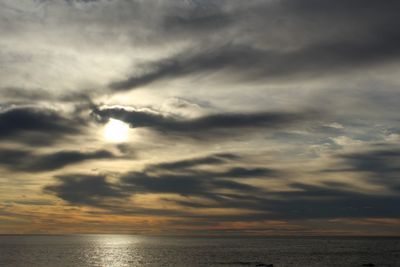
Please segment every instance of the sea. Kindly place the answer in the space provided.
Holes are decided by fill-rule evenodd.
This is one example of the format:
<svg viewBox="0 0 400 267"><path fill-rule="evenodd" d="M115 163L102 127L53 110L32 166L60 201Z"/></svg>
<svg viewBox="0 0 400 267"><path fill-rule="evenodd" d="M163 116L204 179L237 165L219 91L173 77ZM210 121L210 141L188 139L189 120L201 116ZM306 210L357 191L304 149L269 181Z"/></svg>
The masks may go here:
<svg viewBox="0 0 400 267"><path fill-rule="evenodd" d="M400 238L334 237L271 237L267 238L255 237L250 238L236 237L223 238L215 237L166 237L123 235L1 235L0 240L0 266L77 267L117 267L140 266L171 266L176 267L189 266L267 266L282 267L291 266L306 267L321 266L325 267L368 266L400 266Z"/></svg>

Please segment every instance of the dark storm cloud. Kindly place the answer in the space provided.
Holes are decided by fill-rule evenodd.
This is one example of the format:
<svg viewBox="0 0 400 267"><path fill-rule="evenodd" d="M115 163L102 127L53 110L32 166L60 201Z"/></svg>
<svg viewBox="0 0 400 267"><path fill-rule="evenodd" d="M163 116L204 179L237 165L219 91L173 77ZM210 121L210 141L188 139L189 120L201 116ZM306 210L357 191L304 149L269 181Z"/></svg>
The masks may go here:
<svg viewBox="0 0 400 267"><path fill-rule="evenodd" d="M378 174L392 173L396 173L400 174L400 148L391 148L387 149L382 149L370 151L346 154L340 156L344 159L352 166L349 170L368 172Z"/></svg>
<svg viewBox="0 0 400 267"><path fill-rule="evenodd" d="M274 194L279 200L270 199L259 206L265 209L273 212L280 218L296 219L319 218L341 218L364 217L391 217L398 218L400 215L396 212L396 208L400 203L400 197L397 195L390 195L386 193L376 194L366 193L360 192L356 189L348 185L341 187L335 187L330 184L326 185L311 185L299 183L294 183L290 186L297 191L281 192Z"/></svg>
<svg viewBox="0 0 400 267"><path fill-rule="evenodd" d="M400 203L400 157L400 151L398 147L379 145L371 146L369 150L356 152L337 154L336 157L341 160L336 168L322 170L321 175L328 172L342 173L347 176L351 173L357 174L359 178L369 183L375 184L384 188L382 192L364 192L348 184L336 182L324 182L320 184L308 184L300 182L287 184L291 190L271 191L266 190L264 196L252 194L246 197L246 201L233 195L228 199L221 199L217 205L219 207L240 207L246 209L268 212L249 219L257 219L268 218L291 219L330 218L348 218L377 217L400 218L396 208ZM187 201L180 201L179 204L184 206L195 207L200 204Z"/></svg>
<svg viewBox="0 0 400 267"><path fill-rule="evenodd" d="M68 165L74 164L89 160L100 159L109 159L115 157L111 152L104 150L100 150L92 152L70 151L63 151L47 154L37 154L27 150L0 149L0 165L6 166L8 168L15 171L36 172L50 171L62 168Z"/></svg>
<svg viewBox="0 0 400 267"><path fill-rule="evenodd" d="M379 2L372 0L353 0L345 1L313 0L297 1L283 0L276 6L282 10L286 10L294 15L300 16L306 18L314 17L317 18L326 18L331 23L338 18L346 19L346 22L353 22L361 27L364 25L374 25L378 26L383 25L394 27L397 25L389 24L397 22L395 9L400 7L400 4L395 0L390 0L383 2Z"/></svg>
<svg viewBox="0 0 400 267"><path fill-rule="evenodd" d="M233 154L215 154L205 157L158 164L151 164L145 167L143 171L130 172L119 176L118 182L114 184L107 184L122 195L139 194L150 194L159 193L176 194L184 196L198 196L214 200L221 200L225 194L218 195L218 191L231 191L238 194L260 193L261 189L251 185L240 182L239 179L254 178L264 179L280 177L282 174L277 170L259 167L258 168L246 167L224 167L224 164L230 164L240 157ZM53 187L52 193L56 192L58 196L67 201L70 200L62 197L64 194L64 186ZM86 184L85 179L96 181L92 176L79 176L80 178L75 182L78 187L80 182ZM202 165L214 166L222 170L205 170L201 169ZM87 205L85 197L80 203ZM73 203L78 203L79 199L75 198ZM103 180L98 181L104 186Z"/></svg>
<svg viewBox="0 0 400 267"><path fill-rule="evenodd" d="M221 198L214 197L215 202L211 207L216 208L239 208L251 211L255 211L258 213L245 216L209 216L210 218L219 221L242 220L249 221L271 219L286 219L290 220L305 219L318 219L375 217L380 218L400 218L396 208L400 203L400 197L397 195L361 193L347 184L345 187L339 187L326 184L319 185L315 185L299 183L288 184L292 189L288 191L272 191L266 190L259 192L249 192L243 195L231 194L221 195ZM180 205L193 208L203 208L211 206L210 205L192 201L169 200Z"/></svg>
<svg viewBox="0 0 400 267"><path fill-rule="evenodd" d="M213 1L212 2L206 1L202 1L204 2L191 5L183 5L176 9L173 14L166 14L162 22L164 31L168 33L181 34L189 34L193 35L195 33L203 32L211 33L218 29L227 27L234 22L234 17L229 13L223 10L222 9L220 3Z"/></svg>
<svg viewBox="0 0 400 267"><path fill-rule="evenodd" d="M174 78L185 75L189 75L201 72L217 70L228 66L233 69L240 68L246 71L248 67L252 67L252 69L256 69L262 55L262 51L258 51L255 49L248 47L234 47L228 46L216 50L204 51L198 54L193 54L189 51L157 62L149 63L145 68L152 70L143 75L129 77L128 79L118 82L113 83L110 85L113 90L124 90L131 89L145 85L161 79L170 78Z"/></svg>
<svg viewBox="0 0 400 267"><path fill-rule="evenodd" d="M120 191L113 185L107 181L105 176L77 175L65 175L61 176L57 176L56 178L59 184L48 186L44 188L45 192L56 194L60 198L72 204L82 204L96 206L102 206L102 203L108 200L109 198L124 197L124 194Z"/></svg>
<svg viewBox="0 0 400 267"><path fill-rule="evenodd" d="M231 22L232 22L232 18L230 16L221 14L208 14L204 15L204 14L199 15L195 13L191 13L183 16L171 16L166 18L164 26L167 31L179 31L183 30L198 31L208 30L226 26Z"/></svg>
<svg viewBox="0 0 400 267"><path fill-rule="evenodd" d="M37 108L11 108L1 111L0 112L0 141L7 140L11 140L26 143L33 145L38 144L47 144L57 140L70 134L75 134L80 133L82 122L78 123L78 122L68 118L66 118L52 110L41 109Z"/></svg>
<svg viewBox="0 0 400 267"><path fill-rule="evenodd" d="M157 113L140 110L129 110L121 108L105 108L93 110L93 114L97 115L101 120L106 121L110 118L118 119L127 123L133 128L147 127L163 133L181 134L198 138L215 137L219 135L223 131L233 134L235 129L263 128L273 130L282 127L288 126L296 123L308 121L317 116L311 112L296 113L284 112L269 112L247 113L229 113L209 115L197 118L188 119L184 119L167 116Z"/></svg>
<svg viewBox="0 0 400 267"><path fill-rule="evenodd" d="M342 161L338 167L324 170L326 172L353 172L362 174L365 177L371 182L382 185L391 185L393 189L398 190L400 187L400 150L397 146L393 147L384 147L384 146L377 149L371 149L367 151L357 152L336 155Z"/></svg>
<svg viewBox="0 0 400 267"><path fill-rule="evenodd" d="M57 178L62 183L56 186L47 186L45 190L72 204L95 206L107 208L116 213L135 214L170 215L168 216L207 218L212 221L233 221L237 220L248 221L271 219L282 219L295 220L302 219L361 218L365 217L390 218L399 218L397 208L400 203L400 197L396 195L363 193L346 184L332 184L328 183L319 185L299 183L288 184L290 190L273 191L234 181L200 174L194 175L168 175L153 176L145 173L133 172L122 176L120 182L113 184L106 182L105 177L89 176L80 175ZM188 198L185 200L178 200L164 197L163 201L167 204L177 204L183 207L198 208L232 208L243 209L257 213L245 215L198 215L187 212L176 212L167 208L163 210L141 209L128 209L116 206L107 205L107 199L123 199L132 194L162 193L177 194ZM191 200L193 196L209 199L213 203L207 203Z"/></svg>
<svg viewBox="0 0 400 267"><path fill-rule="evenodd" d="M262 176L276 177L283 176L280 172L273 169L267 168L251 168L239 167L235 167L228 170L228 171L223 174L223 176L232 178L236 178L257 177L264 177Z"/></svg>
<svg viewBox="0 0 400 267"><path fill-rule="evenodd" d="M296 219L317 218L372 217L388 217L399 218L400 216L396 208L400 203L400 150L398 146L377 144L372 146L367 150L357 152L336 154L336 157L341 161L336 163L337 167L332 169L326 169L321 172L321 176L328 172L333 172L342 173L345 177L352 173L357 174L358 177L368 183L374 184L384 188L382 192L363 192L349 184L334 182L325 182L319 185L300 183L292 183L288 185L294 190L275 192L266 192L267 197L264 200L260 199L254 201L255 205L243 206L251 209L271 211L280 218ZM241 201L236 201L224 204L221 206L242 206Z"/></svg>
<svg viewBox="0 0 400 267"><path fill-rule="evenodd" d="M202 73L213 73L223 70L226 77L236 79L240 77L245 80L266 80L296 77L301 78L336 74L344 71L371 66L377 63L397 60L400 54L400 24L394 11L400 9L400 4L394 0L385 2L350 0L352 1L320 1L308 0L300 2L284 1L270 2L234 8L228 12L220 10L209 18L202 16L198 18L192 14L185 17L175 17L166 20L169 27L197 27L209 29L210 33L221 25L237 34L233 36L221 30L220 34L228 39L205 45L191 47L187 50L167 58L143 64L143 70L124 79L110 84L112 90L129 90L161 80L170 79ZM241 34L247 38L246 42L234 42L235 39L241 40ZM254 43L267 44L267 47L253 46ZM299 36L297 40L281 36ZM230 22L232 17L236 18L235 23ZM197 39L194 31L192 39ZM250 33L258 31L257 36ZM250 27L253 31L249 32Z"/></svg>
<svg viewBox="0 0 400 267"><path fill-rule="evenodd" d="M283 174L279 171L274 169L262 167L231 167L222 171L207 171L203 169L199 170L199 168L204 166L224 168L224 165L236 163L240 163L241 155L230 153L218 153L216 154L212 154L204 157L194 158L169 162L147 165L142 174L144 175L148 175L148 173L156 173L157 177L162 177L167 174L170 175L171 173L183 175L189 179L192 178L203 177L206 179L211 177L220 178L229 178L236 179L234 178L265 177L278 177Z"/></svg>
<svg viewBox="0 0 400 267"><path fill-rule="evenodd" d="M129 173L121 177L122 186L133 192L142 193L171 193L186 196L201 196L212 199L219 198L217 194L211 193L221 190L232 190L240 193L241 191L252 192L259 192L258 188L250 185L231 180L227 180L233 175L231 169L226 172L190 171L186 173L176 174L151 174L144 172L135 172ZM255 174L250 169L240 178L251 177L266 177L270 175L269 168L263 172L260 168Z"/></svg>
<svg viewBox="0 0 400 267"><path fill-rule="evenodd" d="M285 172L266 168L234 167L230 165L238 159L234 157L231 162L226 161L223 166L220 162L205 162L200 159L191 159L168 163L148 165L144 170L122 174L115 183L108 183L104 176L89 176L81 175L56 177L60 184L46 187L45 190L70 203L75 204L105 207L116 213L136 214L149 212L153 215L163 215L205 218L215 221L282 219L294 220L301 219L382 217L389 218L399 218L397 208L400 203L400 197L396 194L362 192L349 184L334 182L324 182L320 184L309 184L298 182L289 182L286 190L272 190L252 185L242 182L247 178L272 179L285 179ZM168 212L168 208L162 211L133 208L129 210L121 207L107 205L107 199L123 199L130 195L139 194L158 194L156 193L181 195L187 199L179 199L164 197L163 202L196 209L201 208L236 208L256 212L245 217L237 215L198 215L187 212ZM205 170L200 168L203 164L218 167L219 171L213 170ZM396 186L386 182L385 186L390 190L395 190ZM212 203L195 200L191 197L200 197L208 200ZM212 158L213 154L203 159Z"/></svg>
<svg viewBox="0 0 400 267"><path fill-rule="evenodd" d="M178 161L162 163L158 164L153 164L147 167L147 170L177 170L189 168L194 167L201 165L220 165L225 163L229 160L239 159L240 157L239 156L235 154L225 153L221 153L219 154L215 154L208 156L199 158L187 159Z"/></svg>
<svg viewBox="0 0 400 267"><path fill-rule="evenodd" d="M286 78L299 76L306 77L313 77L317 75L331 75L344 70L368 66L385 61L394 61L400 54L400 33L389 32L380 39L363 42L355 41L351 42L345 41L339 41L314 45L289 52L259 49L247 46L238 46L230 45L190 55L190 51L153 63L149 63L146 69L152 69L148 73L141 75L135 75L119 82L112 83L110 87L115 90L128 90L143 86L162 79L170 79L202 73L209 73L224 70L228 76L235 79L239 74L244 80Z"/></svg>

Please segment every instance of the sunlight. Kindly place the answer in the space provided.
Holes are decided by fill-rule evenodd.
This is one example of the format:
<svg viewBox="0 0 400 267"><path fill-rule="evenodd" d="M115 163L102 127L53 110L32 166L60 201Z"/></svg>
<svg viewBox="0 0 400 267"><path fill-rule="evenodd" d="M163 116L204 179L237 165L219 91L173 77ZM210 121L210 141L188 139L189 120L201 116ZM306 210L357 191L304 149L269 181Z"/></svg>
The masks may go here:
<svg viewBox="0 0 400 267"><path fill-rule="evenodd" d="M104 130L104 137L106 141L111 142L119 143L120 142L124 142L128 140L129 134L129 125L119 120L114 119L110 119L108 123L105 125Z"/></svg>

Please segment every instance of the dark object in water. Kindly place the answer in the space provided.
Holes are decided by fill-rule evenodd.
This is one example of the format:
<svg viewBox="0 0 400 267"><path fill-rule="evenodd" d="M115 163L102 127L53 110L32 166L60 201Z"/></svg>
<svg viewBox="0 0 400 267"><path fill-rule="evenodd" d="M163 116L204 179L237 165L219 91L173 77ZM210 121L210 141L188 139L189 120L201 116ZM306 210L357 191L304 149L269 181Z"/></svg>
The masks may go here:
<svg viewBox="0 0 400 267"><path fill-rule="evenodd" d="M368 267L366 266L370 267L377 266L375 264L371 263L366 263L368 264L364 264L361 266L365 266Z"/></svg>
<svg viewBox="0 0 400 267"><path fill-rule="evenodd" d="M273 264L268 264L260 263L255 266L257 267L273 267Z"/></svg>

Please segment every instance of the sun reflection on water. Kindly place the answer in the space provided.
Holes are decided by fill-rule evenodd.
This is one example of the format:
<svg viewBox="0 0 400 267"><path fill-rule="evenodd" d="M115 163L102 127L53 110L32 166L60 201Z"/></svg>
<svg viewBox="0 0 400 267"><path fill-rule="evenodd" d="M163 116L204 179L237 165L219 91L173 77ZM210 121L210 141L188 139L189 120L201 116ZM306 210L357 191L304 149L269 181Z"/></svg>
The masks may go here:
<svg viewBox="0 0 400 267"><path fill-rule="evenodd" d="M137 266L141 266L142 261L143 259L137 245L141 242L140 237L127 235L96 235L92 237L92 249L93 253L86 255L88 264L89 266L104 267L116 267Z"/></svg>

